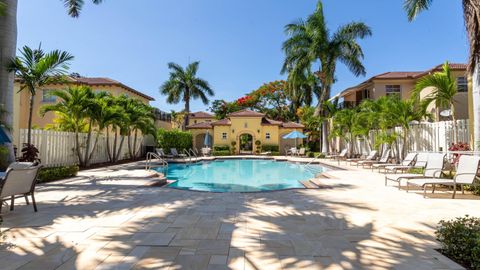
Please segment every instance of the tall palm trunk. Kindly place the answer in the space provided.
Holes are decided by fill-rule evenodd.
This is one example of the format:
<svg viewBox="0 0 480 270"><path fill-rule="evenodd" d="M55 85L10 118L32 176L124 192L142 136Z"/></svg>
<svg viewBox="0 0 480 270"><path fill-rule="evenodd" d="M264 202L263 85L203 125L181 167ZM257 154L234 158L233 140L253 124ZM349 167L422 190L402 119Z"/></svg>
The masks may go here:
<svg viewBox="0 0 480 270"><path fill-rule="evenodd" d="M119 146L117 151L116 158L115 162L119 160L120 158L121 151L124 143L125 135L120 134L121 137Z"/></svg>
<svg viewBox="0 0 480 270"><path fill-rule="evenodd" d="M17 39L17 6L18 0L10 0L5 2L7 4L4 16L0 16L0 92L0 104L5 108L3 108L6 112L1 119L7 128L13 128L13 117L14 73L8 72L6 68L5 68L11 59L15 56ZM10 143L6 145L9 149L9 161L12 162L15 160L13 148L13 144ZM11 137L10 130L6 129L5 130Z"/></svg>
<svg viewBox="0 0 480 270"><path fill-rule="evenodd" d="M183 130L186 130L186 126L187 127L189 122L190 106L190 92L188 88L185 91L184 97L185 107L185 112L184 123Z"/></svg>
<svg viewBox="0 0 480 270"><path fill-rule="evenodd" d="M107 155L110 163L113 160L112 155L110 142L109 133L109 127L107 127L106 132L106 147Z"/></svg>
<svg viewBox="0 0 480 270"><path fill-rule="evenodd" d="M136 159L137 155L137 135L138 131L136 128L134 134L133 150L133 155L132 159Z"/></svg>
<svg viewBox="0 0 480 270"><path fill-rule="evenodd" d="M91 141L92 129L93 122L91 119L89 122L89 126L88 130L86 143L85 145L85 149L84 158L83 163L82 161L84 167L88 167L90 162L89 161L90 145Z"/></svg>
<svg viewBox="0 0 480 270"><path fill-rule="evenodd" d="M475 144L474 150L480 150L480 61L478 61L474 69L474 72L472 78L472 92L473 114L473 136L474 134L473 140L474 146Z"/></svg>
<svg viewBox="0 0 480 270"><path fill-rule="evenodd" d="M453 131L453 141L454 143L458 143L458 132L456 120L455 113L455 108L453 102L450 106L450 108L452 116L452 120L453 124L452 123Z"/></svg>
<svg viewBox="0 0 480 270"><path fill-rule="evenodd" d="M28 125L27 142L29 146L31 143L32 122L33 114L34 99L35 95L31 94L30 96L29 105L29 114Z"/></svg>
<svg viewBox="0 0 480 270"><path fill-rule="evenodd" d="M78 161L82 167L83 166L82 155L81 156L80 145L79 137L78 126L75 131L75 149L77 154L78 160Z"/></svg>

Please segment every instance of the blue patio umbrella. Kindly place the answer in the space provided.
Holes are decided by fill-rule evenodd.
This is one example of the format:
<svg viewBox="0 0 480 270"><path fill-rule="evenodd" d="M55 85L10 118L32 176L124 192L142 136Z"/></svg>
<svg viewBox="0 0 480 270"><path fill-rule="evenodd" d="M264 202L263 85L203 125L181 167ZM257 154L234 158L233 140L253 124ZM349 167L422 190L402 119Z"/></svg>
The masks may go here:
<svg viewBox="0 0 480 270"><path fill-rule="evenodd" d="M308 137L302 133L298 131L293 131L288 134L284 136L283 135L283 139L295 139L295 143L295 147L297 147L297 141L296 139L303 139Z"/></svg>
<svg viewBox="0 0 480 270"><path fill-rule="evenodd" d="M208 131L207 132L205 135L204 140L204 146L205 146L209 147L211 144L211 137Z"/></svg>
<svg viewBox="0 0 480 270"><path fill-rule="evenodd" d="M10 138L5 131L3 127L0 127L0 144L12 143L10 142L12 142Z"/></svg>

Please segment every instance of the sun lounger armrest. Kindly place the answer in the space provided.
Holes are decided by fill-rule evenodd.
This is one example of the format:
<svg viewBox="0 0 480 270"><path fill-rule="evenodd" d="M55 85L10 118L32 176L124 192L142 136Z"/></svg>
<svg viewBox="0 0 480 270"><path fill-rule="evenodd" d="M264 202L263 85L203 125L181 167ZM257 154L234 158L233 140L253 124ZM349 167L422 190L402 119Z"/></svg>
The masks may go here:
<svg viewBox="0 0 480 270"><path fill-rule="evenodd" d="M442 169L434 168L428 169L430 168L425 168L425 171L424 175L427 171L431 173L432 173L433 177L436 178L440 178L443 172L443 170Z"/></svg>

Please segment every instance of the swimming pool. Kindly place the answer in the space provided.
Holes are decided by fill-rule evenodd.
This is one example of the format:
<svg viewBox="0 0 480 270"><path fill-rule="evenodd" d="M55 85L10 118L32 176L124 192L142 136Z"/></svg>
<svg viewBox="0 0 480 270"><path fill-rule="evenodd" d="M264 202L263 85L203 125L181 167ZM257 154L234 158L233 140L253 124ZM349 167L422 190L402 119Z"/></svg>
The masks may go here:
<svg viewBox="0 0 480 270"><path fill-rule="evenodd" d="M250 159L226 159L212 161L188 164L169 164L167 172L167 179L176 181L168 186L174 188L192 190L219 192L249 192L278 190L294 188L304 188L298 180L307 180L313 177L315 173L324 172L325 168L318 165L311 165L299 164L288 162L280 162L272 160Z"/></svg>

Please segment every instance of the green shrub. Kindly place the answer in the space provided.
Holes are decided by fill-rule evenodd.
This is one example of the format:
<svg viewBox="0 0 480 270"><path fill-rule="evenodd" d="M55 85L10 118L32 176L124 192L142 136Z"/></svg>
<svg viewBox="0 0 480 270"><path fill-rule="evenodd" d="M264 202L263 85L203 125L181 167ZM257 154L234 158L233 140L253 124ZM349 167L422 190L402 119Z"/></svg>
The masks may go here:
<svg viewBox="0 0 480 270"><path fill-rule="evenodd" d="M230 147L227 145L214 145L214 148L213 146L214 151L230 151Z"/></svg>
<svg viewBox="0 0 480 270"><path fill-rule="evenodd" d="M227 156L231 155L229 150L220 150L216 151L213 151L213 156Z"/></svg>
<svg viewBox="0 0 480 270"><path fill-rule="evenodd" d="M0 146L0 171L6 171L6 168L7 170L9 163L8 165L9 155L9 151L8 147L4 146Z"/></svg>
<svg viewBox="0 0 480 270"><path fill-rule="evenodd" d="M184 149L188 149L192 148L193 140L192 134L189 132L185 132L178 130L169 130L159 129L157 133L157 138L159 147L167 151L171 148L175 148L180 151Z"/></svg>
<svg viewBox="0 0 480 270"><path fill-rule="evenodd" d="M271 156L280 156L280 152L278 151L272 151L271 154Z"/></svg>
<svg viewBox="0 0 480 270"><path fill-rule="evenodd" d="M262 145L262 151L265 152L269 151L272 152L279 152L279 147L278 145L270 144L266 144Z"/></svg>
<svg viewBox="0 0 480 270"><path fill-rule="evenodd" d="M316 157L320 158L324 158L326 157L325 154L318 152L308 152L307 151L306 156L312 158Z"/></svg>
<svg viewBox="0 0 480 270"><path fill-rule="evenodd" d="M79 170L78 166L75 165L73 166L53 167L51 168L42 168L39 173L38 180L39 183L48 182L56 180L58 180L70 177L76 176Z"/></svg>
<svg viewBox="0 0 480 270"><path fill-rule="evenodd" d="M261 141L260 140L256 140L255 143L256 146L260 146L261 145Z"/></svg>
<svg viewBox="0 0 480 270"><path fill-rule="evenodd" d="M480 218L475 218L467 216L448 221L441 220L436 232L437 239L442 243L442 252L451 258L464 265L473 269L480 269Z"/></svg>
<svg viewBox="0 0 480 270"><path fill-rule="evenodd" d="M465 190L470 191L475 195L480 195L480 184L477 183L476 185L467 185L465 186Z"/></svg>

